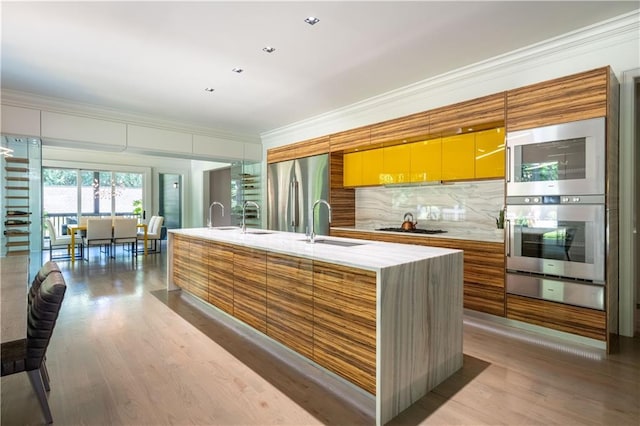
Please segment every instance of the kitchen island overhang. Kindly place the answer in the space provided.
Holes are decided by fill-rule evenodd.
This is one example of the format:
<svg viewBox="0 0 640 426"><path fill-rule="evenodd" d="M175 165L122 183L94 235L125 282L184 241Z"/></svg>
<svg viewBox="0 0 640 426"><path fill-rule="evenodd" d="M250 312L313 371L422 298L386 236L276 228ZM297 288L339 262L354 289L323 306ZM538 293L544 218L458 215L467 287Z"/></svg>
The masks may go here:
<svg viewBox="0 0 640 426"><path fill-rule="evenodd" d="M248 274L258 284L248 304L239 299L246 294L246 286L238 294L232 305L237 307L237 315L228 307L224 310L241 321L271 337L268 325L279 323L277 311L260 307L264 293L264 305L278 303L269 299L271 279L269 273L272 258L303 262L310 270L303 280L310 298L316 298L305 315L313 317L308 342L312 356L306 355L309 360L339 375L375 396L376 402L376 423L384 424L408 407L456 371L462 366L463 268L462 251L429 247L329 237L321 237L319 242L310 245L301 234L258 230L251 230L244 234L234 228L196 228L170 231L168 235L168 265L167 288L170 292L181 288L209 302L202 292L202 270L212 266L217 259L194 264L208 246L215 257L221 248L231 253L232 264L226 268L237 282L239 291L246 283L243 274ZM241 317L242 311L247 306L266 324L262 328ZM336 343L336 355L321 356L334 332L336 342L347 342L342 348ZM263 256L248 266L242 256L248 251ZM340 324L353 324L353 335L338 329ZM343 366L353 363L357 368L361 361L362 368L343 372ZM351 361L348 345L351 337L355 348ZM190 242L193 256L185 255L184 251ZM200 281L200 287L190 288L189 281ZM371 278L368 290L366 276ZM263 258L266 266L259 268ZM336 294L345 295L342 301ZM216 283L211 281L210 291Z"/></svg>

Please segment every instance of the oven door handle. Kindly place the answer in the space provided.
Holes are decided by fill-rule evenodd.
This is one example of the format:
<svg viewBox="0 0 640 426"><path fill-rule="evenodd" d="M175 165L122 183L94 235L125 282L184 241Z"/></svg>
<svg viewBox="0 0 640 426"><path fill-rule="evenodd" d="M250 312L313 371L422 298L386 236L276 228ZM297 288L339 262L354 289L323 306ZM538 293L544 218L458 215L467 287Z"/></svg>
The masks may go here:
<svg viewBox="0 0 640 426"><path fill-rule="evenodd" d="M507 175L506 178L506 182L510 182L511 180L511 147L507 147L506 150L506 171Z"/></svg>
<svg viewBox="0 0 640 426"><path fill-rule="evenodd" d="M506 226L506 230L505 247L506 257L511 257L511 245L510 241L511 237L511 226L510 224L511 220L506 218L505 222Z"/></svg>

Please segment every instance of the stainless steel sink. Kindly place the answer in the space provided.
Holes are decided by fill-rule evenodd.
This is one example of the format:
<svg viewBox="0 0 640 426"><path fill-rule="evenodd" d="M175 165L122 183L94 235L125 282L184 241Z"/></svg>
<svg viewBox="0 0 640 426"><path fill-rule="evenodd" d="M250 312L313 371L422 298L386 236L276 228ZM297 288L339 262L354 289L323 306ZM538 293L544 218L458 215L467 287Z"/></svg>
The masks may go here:
<svg viewBox="0 0 640 426"><path fill-rule="evenodd" d="M339 246L346 247L350 247L362 245L366 244L367 243L354 242L338 240L320 239L316 239L314 243L317 244L326 244ZM309 242L306 239L304 240L299 240L302 241Z"/></svg>

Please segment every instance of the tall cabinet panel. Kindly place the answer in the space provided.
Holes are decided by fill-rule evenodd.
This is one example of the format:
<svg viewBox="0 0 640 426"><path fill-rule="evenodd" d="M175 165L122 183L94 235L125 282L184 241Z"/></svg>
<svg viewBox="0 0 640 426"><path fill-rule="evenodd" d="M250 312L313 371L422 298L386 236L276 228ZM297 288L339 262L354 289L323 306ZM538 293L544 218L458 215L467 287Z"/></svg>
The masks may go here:
<svg viewBox="0 0 640 426"><path fill-rule="evenodd" d="M28 255L32 252L36 252L42 250L42 232L41 219L42 215L41 198L41 144L39 139L2 136L2 153L0 157L2 164L0 172L2 179L2 211L1 234L2 241L0 252L1 256Z"/></svg>

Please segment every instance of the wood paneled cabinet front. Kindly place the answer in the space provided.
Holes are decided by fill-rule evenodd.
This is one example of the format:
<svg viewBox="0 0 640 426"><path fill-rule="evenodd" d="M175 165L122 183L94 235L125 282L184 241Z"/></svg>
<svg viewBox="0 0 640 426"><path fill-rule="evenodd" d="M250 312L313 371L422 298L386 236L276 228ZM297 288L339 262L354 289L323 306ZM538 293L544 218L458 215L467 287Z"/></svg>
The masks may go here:
<svg viewBox="0 0 640 426"><path fill-rule="evenodd" d="M190 267L190 260L189 249L190 243L188 238L176 235L173 240L173 260L172 271L173 275L172 278L175 285L187 291L191 292Z"/></svg>
<svg viewBox="0 0 640 426"><path fill-rule="evenodd" d="M610 94L610 78L616 78L612 74L610 67L604 67L511 90L507 92L507 114L506 125L509 132L530 128L546 126L580 120L607 116L607 101Z"/></svg>
<svg viewBox="0 0 640 426"><path fill-rule="evenodd" d="M234 246L233 269L234 284L233 311L236 318L244 322L259 331L266 334L266 251L262 250L237 246Z"/></svg>
<svg viewBox="0 0 640 426"><path fill-rule="evenodd" d="M190 292L203 300L208 300L209 290L209 241L192 239L189 243L190 281Z"/></svg>
<svg viewBox="0 0 640 426"><path fill-rule="evenodd" d="M313 331L314 350L313 357L314 361L375 395L376 391L376 273L323 262L313 262L313 283L314 318Z"/></svg>
<svg viewBox="0 0 640 426"><path fill-rule="evenodd" d="M266 280L267 290L266 308L267 332L268 336L310 359L313 357L313 262L307 259L279 254L269 252L267 256Z"/></svg>
<svg viewBox="0 0 640 426"><path fill-rule="evenodd" d="M232 246L227 244L216 242L211 242L209 246L209 276L208 299L209 302L227 313L233 315L234 299L234 277L233 273L234 251Z"/></svg>
<svg viewBox="0 0 640 426"><path fill-rule="evenodd" d="M445 238L431 238L423 236L402 234L395 235L383 233L361 231L331 230L332 236L398 243L419 245L464 250L464 308L501 316L505 316L505 281L504 274L505 268L504 243L475 241Z"/></svg>

